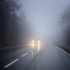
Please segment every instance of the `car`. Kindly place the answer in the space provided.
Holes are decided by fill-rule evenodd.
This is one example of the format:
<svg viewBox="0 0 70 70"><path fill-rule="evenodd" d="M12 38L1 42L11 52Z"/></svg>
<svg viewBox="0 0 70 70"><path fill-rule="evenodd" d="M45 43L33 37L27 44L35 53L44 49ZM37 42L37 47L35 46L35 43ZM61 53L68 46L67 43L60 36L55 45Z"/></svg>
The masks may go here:
<svg viewBox="0 0 70 70"><path fill-rule="evenodd" d="M41 41L37 39L33 40L32 40L31 44L32 50L33 55L37 55L35 54L39 53L41 45Z"/></svg>

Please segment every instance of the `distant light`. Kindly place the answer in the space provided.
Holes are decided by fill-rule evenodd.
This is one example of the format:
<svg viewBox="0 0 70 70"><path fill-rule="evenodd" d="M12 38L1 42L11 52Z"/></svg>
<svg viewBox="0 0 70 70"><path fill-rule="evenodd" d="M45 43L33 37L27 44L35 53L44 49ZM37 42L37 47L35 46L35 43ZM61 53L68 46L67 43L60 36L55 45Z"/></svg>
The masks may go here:
<svg viewBox="0 0 70 70"><path fill-rule="evenodd" d="M38 53L40 50L40 44L41 44L39 39L38 42Z"/></svg>
<svg viewBox="0 0 70 70"><path fill-rule="evenodd" d="M40 40L38 40L38 44L40 44Z"/></svg>
<svg viewBox="0 0 70 70"><path fill-rule="evenodd" d="M33 49L35 45L34 44L34 40L32 40L32 47Z"/></svg>

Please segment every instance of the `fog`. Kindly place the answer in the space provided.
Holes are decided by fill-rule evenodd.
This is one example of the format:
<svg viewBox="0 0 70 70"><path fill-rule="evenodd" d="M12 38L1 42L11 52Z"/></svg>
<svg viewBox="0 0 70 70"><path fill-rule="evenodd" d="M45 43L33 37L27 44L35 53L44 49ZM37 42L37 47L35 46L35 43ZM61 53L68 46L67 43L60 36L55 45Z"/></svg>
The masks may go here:
<svg viewBox="0 0 70 70"><path fill-rule="evenodd" d="M69 3L69 0L22 0L18 2L22 5L22 8L20 12L22 12L19 14L23 13L24 10L24 12L26 17L27 23L28 21L28 26L31 28L32 32L32 34L33 32L35 36L40 36L45 39L48 39L46 38L53 40L54 39L55 41L56 38L60 38L61 34L62 34L59 22L61 20L61 16L64 11L67 7Z"/></svg>
<svg viewBox="0 0 70 70"><path fill-rule="evenodd" d="M0 18L1 22L0 28L1 40L0 40L3 44L7 42L8 43L14 42L15 40L18 41L24 41L31 37L41 37L43 39L52 41L56 41L60 39L61 40L65 40L63 39L65 34L67 34L66 32L67 28L69 32L69 24L70 26L69 22L68 22L67 22L62 18L65 14L65 19L68 21L70 21L68 20L70 19L66 18L67 17L69 16L69 15L70 14L65 11L67 11L68 6L70 3L70 1L68 0L17 0L19 1L15 0L8 1L4 0L6 1L1 1L1 8L0 12L1 16ZM4 7L2 6L5 5ZM64 22L61 22L62 21Z"/></svg>

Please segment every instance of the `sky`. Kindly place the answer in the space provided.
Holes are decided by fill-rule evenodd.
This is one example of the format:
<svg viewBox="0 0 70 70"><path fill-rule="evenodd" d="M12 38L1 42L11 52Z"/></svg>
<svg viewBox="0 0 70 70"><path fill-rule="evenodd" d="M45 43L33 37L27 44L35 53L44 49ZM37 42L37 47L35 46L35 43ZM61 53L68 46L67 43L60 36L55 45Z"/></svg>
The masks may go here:
<svg viewBox="0 0 70 70"><path fill-rule="evenodd" d="M59 21L61 20L61 16L64 11L68 5L69 4L69 0L20 0L20 3L22 6L20 14L21 16L23 12L24 11L26 18L26 19L28 22L28 24L36 36L37 35L38 35L45 38L48 37L49 38L53 38L58 35L59 31Z"/></svg>

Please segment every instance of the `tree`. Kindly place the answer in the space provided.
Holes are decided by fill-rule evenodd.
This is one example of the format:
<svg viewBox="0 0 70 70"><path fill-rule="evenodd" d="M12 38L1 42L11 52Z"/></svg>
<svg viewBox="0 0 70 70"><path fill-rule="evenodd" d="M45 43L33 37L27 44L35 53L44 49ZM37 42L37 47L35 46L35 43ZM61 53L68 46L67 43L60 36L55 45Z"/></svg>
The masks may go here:
<svg viewBox="0 0 70 70"><path fill-rule="evenodd" d="M66 47L70 47L70 4L64 13L62 17L61 23L62 25L63 31L65 35L64 34L64 39L65 43L64 43Z"/></svg>
<svg viewBox="0 0 70 70"><path fill-rule="evenodd" d="M19 7L16 2L18 2L18 0L0 0L0 47L4 46L13 45L15 43L16 45L16 41L18 37L18 26L19 28L18 24L18 20L17 22L18 18L16 13L19 9Z"/></svg>

